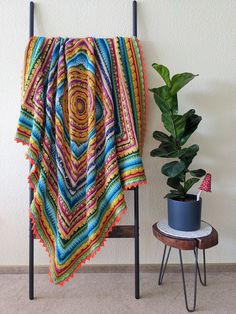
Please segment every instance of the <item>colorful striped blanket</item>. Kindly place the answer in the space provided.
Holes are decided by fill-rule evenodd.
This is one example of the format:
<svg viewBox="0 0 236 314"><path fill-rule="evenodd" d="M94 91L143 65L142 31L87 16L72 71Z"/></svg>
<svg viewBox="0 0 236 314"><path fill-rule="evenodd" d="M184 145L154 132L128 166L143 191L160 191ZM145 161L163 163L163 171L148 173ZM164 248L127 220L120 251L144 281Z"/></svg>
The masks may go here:
<svg viewBox="0 0 236 314"><path fill-rule="evenodd" d="M34 191L30 211L34 233L46 249L50 258L50 277L52 282L60 285L69 280L84 262L94 256L103 244L107 236L126 209L124 190L146 182L143 164L141 159L146 120L147 95L142 51L138 39L121 37L104 39L88 37L83 39L31 37L26 49L23 76L21 111L15 140L28 145L26 155L32 165L28 180Z"/></svg>

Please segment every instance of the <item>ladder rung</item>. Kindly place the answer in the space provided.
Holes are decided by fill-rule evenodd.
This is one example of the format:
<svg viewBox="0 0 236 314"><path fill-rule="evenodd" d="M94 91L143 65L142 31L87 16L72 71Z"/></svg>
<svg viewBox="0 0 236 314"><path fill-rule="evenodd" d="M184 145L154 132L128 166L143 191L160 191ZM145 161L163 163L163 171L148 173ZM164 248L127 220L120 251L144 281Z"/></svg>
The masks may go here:
<svg viewBox="0 0 236 314"><path fill-rule="evenodd" d="M115 226L111 232L110 234L109 232L108 238L134 238L134 225L122 225L118 226Z"/></svg>

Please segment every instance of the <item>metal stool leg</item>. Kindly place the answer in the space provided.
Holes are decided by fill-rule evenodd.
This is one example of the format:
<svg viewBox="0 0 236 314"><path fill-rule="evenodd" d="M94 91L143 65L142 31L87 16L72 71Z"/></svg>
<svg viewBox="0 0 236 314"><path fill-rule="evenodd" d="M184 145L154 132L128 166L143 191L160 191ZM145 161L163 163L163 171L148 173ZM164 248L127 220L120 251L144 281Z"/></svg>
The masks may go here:
<svg viewBox="0 0 236 314"><path fill-rule="evenodd" d="M171 247L170 246L167 254L166 260L165 261L166 251L167 245L165 245L163 254L161 266L159 275L158 284L159 285L163 284L162 283L165 272L167 265L169 257L171 251Z"/></svg>
<svg viewBox="0 0 236 314"><path fill-rule="evenodd" d="M184 292L185 302L186 308L188 312L194 312L196 308L197 287L197 283L198 267L198 249L197 247L195 251L194 249L195 263L195 268L194 285L194 296L193 307L191 308L189 308L187 296L186 287L184 271L183 266L182 253L180 249L179 251L180 263L181 267L182 277Z"/></svg>
<svg viewBox="0 0 236 314"><path fill-rule="evenodd" d="M206 286L206 262L205 249L203 249L203 280L202 277L200 269L199 264L197 261L197 266L198 274L200 282L203 285L201 286ZM194 251L195 256L196 256L196 252Z"/></svg>

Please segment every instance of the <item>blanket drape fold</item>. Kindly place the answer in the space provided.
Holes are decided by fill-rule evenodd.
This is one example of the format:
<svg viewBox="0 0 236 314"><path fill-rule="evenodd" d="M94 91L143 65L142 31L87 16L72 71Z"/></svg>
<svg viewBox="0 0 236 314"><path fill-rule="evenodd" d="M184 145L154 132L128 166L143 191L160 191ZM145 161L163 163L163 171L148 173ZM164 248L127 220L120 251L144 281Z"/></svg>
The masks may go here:
<svg viewBox="0 0 236 314"><path fill-rule="evenodd" d="M50 259L50 277L52 282L61 285L70 278L82 263L94 256L103 244L106 237L126 209L124 190L146 182L142 158L143 143L146 124L147 93L146 88L143 57L139 40L135 37L131 38L116 37L107 39L90 37L79 39L34 37L30 38L25 53L25 60L23 72L22 97L16 140L28 146L26 156L32 164L28 180L34 191L33 200L29 209L35 235L47 249Z"/></svg>

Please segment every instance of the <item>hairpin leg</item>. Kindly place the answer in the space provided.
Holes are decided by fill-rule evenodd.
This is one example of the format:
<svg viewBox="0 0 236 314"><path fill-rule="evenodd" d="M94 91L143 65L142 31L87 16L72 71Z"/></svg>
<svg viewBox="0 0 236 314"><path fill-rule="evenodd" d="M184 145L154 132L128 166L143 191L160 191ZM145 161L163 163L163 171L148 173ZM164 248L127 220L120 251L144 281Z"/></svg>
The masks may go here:
<svg viewBox="0 0 236 314"><path fill-rule="evenodd" d="M171 251L171 247L170 246L167 254L166 260L165 261L166 251L167 245L165 245L163 254L161 266L159 275L158 284L159 285L163 284L162 283L165 272L167 265L169 257Z"/></svg>
<svg viewBox="0 0 236 314"><path fill-rule="evenodd" d="M203 280L202 277L198 261L197 262L197 269L200 282L203 286L206 286L206 264L205 249L203 249ZM194 249L195 258L196 257L196 253Z"/></svg>
<svg viewBox="0 0 236 314"><path fill-rule="evenodd" d="M195 263L195 268L194 285L194 295L193 306L190 310L188 303L186 287L184 271L183 267L182 254L180 249L179 251L180 262L181 268L182 276L184 292L185 302L186 308L188 312L194 312L196 308L196 304L197 290L197 284L198 266L198 249L197 247L195 251L194 249Z"/></svg>

